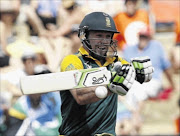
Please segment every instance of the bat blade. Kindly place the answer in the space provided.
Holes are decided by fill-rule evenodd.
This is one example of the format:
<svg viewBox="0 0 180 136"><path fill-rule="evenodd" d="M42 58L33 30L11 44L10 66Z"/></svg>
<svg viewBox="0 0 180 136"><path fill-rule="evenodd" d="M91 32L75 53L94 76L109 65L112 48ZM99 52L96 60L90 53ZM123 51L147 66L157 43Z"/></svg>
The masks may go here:
<svg viewBox="0 0 180 136"><path fill-rule="evenodd" d="M103 85L108 84L111 77L111 73L104 67L100 67L102 68L95 68L89 69L77 70L62 72L46 74L38 75L26 76L21 78L20 81L21 89L23 94L28 94L43 93L57 91L69 90L75 88L80 88L94 86Z"/></svg>
<svg viewBox="0 0 180 136"><path fill-rule="evenodd" d="M42 93L44 93L52 91L63 90L67 90L73 88L77 86L77 84L74 77L77 71L67 71L69 72L64 72L54 73L38 75L28 76L22 77L20 81L21 89L24 95L25 94ZM82 73L77 73L80 74Z"/></svg>

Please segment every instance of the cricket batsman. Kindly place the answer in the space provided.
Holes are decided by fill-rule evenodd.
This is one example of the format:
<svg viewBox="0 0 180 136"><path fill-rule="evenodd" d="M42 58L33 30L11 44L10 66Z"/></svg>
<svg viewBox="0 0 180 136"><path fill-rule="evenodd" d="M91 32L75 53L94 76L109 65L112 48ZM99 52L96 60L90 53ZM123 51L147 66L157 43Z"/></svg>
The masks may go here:
<svg viewBox="0 0 180 136"><path fill-rule="evenodd" d="M60 91L62 102L61 110L62 112L62 124L59 129L59 135L72 136L115 136L116 115L117 111L117 101L118 95L126 95L131 87L135 79L136 80L141 83L150 81L152 77L153 69L150 59L147 57L136 58L129 62L117 56L116 44L117 42L113 40L113 36L115 33L119 33L117 30L112 17L105 13L101 12L92 12L84 17L79 27L79 31L78 35L83 45L79 49L79 51L75 54L66 56L63 60L61 64L61 72L80 69L84 69L100 67L107 67L108 70L111 71L112 77L108 85L104 86L108 89L108 96L104 98L98 98L95 94L95 89L98 87L90 87L86 88L74 89L67 91Z"/></svg>

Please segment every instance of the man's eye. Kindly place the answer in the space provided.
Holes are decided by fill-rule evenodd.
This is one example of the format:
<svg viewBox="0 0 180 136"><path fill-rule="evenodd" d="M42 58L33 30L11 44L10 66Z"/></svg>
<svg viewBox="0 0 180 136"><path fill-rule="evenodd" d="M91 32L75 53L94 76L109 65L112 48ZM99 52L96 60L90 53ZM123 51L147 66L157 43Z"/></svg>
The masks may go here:
<svg viewBox="0 0 180 136"><path fill-rule="evenodd" d="M96 35L96 37L102 37L102 35Z"/></svg>
<svg viewBox="0 0 180 136"><path fill-rule="evenodd" d="M106 36L107 39L110 39L112 37L110 36Z"/></svg>

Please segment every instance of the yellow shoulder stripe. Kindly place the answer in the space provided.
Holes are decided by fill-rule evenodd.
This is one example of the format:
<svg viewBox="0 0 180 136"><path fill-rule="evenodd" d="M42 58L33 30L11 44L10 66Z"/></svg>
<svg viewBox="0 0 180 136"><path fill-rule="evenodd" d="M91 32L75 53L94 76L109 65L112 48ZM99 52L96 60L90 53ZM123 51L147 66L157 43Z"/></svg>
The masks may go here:
<svg viewBox="0 0 180 136"><path fill-rule="evenodd" d="M25 119L26 117L26 115L18 111L13 108L10 108L9 113L10 116L17 118L21 120Z"/></svg>

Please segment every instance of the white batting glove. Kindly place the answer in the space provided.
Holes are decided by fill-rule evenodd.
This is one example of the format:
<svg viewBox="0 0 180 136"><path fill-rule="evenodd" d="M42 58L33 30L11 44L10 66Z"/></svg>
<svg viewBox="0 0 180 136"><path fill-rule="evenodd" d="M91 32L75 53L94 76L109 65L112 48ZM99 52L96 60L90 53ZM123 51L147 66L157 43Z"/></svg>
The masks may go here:
<svg viewBox="0 0 180 136"><path fill-rule="evenodd" d="M147 82L148 82L152 79L152 75L154 71L154 66L153 68L152 63L149 57L147 56L145 57L138 57L131 59L131 62L134 67L136 73L136 77L135 79L142 84L142 83Z"/></svg>
<svg viewBox="0 0 180 136"><path fill-rule="evenodd" d="M116 62L115 65L112 71L112 77L109 84L108 83L108 88L114 93L116 93L120 95L126 95L128 91L131 87L135 79L135 72L133 66L129 65L131 64L120 65L116 65ZM119 63L118 61L117 63Z"/></svg>

